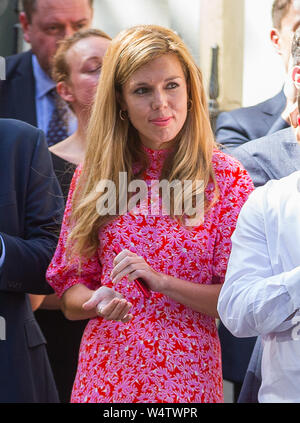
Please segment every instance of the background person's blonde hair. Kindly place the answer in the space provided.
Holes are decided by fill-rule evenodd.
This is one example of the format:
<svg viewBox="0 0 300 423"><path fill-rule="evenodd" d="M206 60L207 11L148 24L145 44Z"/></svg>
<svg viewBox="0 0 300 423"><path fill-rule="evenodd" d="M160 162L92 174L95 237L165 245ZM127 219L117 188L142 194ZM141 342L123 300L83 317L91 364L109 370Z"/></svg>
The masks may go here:
<svg viewBox="0 0 300 423"><path fill-rule="evenodd" d="M75 44L83 39L86 39L92 37L97 37L106 39L111 40L111 37L103 31L98 29L83 29L64 39L59 42L59 46L53 58L52 65L52 78L56 83L63 82L67 82L69 79L71 71L70 66L68 62L66 57L68 52Z"/></svg>
<svg viewBox="0 0 300 423"><path fill-rule="evenodd" d="M97 250L99 228L114 218L110 215L102 216L97 212L96 203L102 194L96 191L99 181L108 180L113 181L118 191L119 172L127 172L128 184L139 176L148 164L136 131L127 119L121 120L119 114L121 109L118 100L123 86L135 71L155 58L167 53L174 53L181 62L186 78L190 108L184 125L174 142L175 149L166 162L161 177L170 181L179 180L203 181L202 192L206 188L209 181L215 182L215 196L213 202L217 199L218 191L212 166L212 155L215 144L210 122L201 73L184 43L173 31L162 27L150 25L142 25L122 31L112 42L105 55L99 84L88 130L88 146L81 174L74 194L71 217L72 230L69 237L69 246L73 255L91 256ZM143 166L138 176L133 174L133 163L139 161ZM171 200L171 214L174 218L174 204ZM184 216L176 216L182 223ZM213 204L206 202L206 208Z"/></svg>

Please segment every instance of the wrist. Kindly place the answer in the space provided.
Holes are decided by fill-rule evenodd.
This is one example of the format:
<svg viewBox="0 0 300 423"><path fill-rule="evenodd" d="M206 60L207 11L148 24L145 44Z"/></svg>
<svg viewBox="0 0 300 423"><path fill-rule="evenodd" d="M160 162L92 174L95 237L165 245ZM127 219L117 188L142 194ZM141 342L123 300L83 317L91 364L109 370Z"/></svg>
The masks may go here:
<svg viewBox="0 0 300 423"><path fill-rule="evenodd" d="M158 292L165 295L168 293L170 284L170 280L171 276L164 274L159 274L159 284L158 282L159 289L156 291Z"/></svg>

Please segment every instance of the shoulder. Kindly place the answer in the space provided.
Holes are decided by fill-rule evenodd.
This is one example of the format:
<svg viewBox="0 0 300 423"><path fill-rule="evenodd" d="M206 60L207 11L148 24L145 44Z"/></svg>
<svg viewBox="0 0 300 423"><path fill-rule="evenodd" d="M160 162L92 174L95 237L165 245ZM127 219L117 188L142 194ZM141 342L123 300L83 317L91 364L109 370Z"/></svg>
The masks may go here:
<svg viewBox="0 0 300 423"><path fill-rule="evenodd" d="M249 190L252 191L253 187L252 181L248 173L241 163L235 158L219 150L215 149L213 155L212 162L213 168L215 175L220 191L232 190L237 186L241 189Z"/></svg>
<svg viewBox="0 0 300 423"><path fill-rule="evenodd" d="M23 151L26 155L30 154L38 147L42 146L48 150L43 132L39 129L34 127L31 125L21 121L13 119L0 119L0 145L1 149L11 150L18 151Z"/></svg>
<svg viewBox="0 0 300 423"><path fill-rule="evenodd" d="M239 174L245 174L247 173L242 165L236 158L217 149L214 149L212 160L213 168L217 178L222 178L226 177L235 176Z"/></svg>
<svg viewBox="0 0 300 423"><path fill-rule="evenodd" d="M15 138L19 135L25 135L31 137L29 138L34 138L39 136L42 132L41 130L25 122L15 119L8 119L0 118L0 136L2 137L9 134L11 139Z"/></svg>
<svg viewBox="0 0 300 423"><path fill-rule="evenodd" d="M298 216L300 184L300 170L288 176L278 180L270 180L264 185L257 188L249 195L247 200L241 210L239 217L240 230L249 226L255 229L260 226L265 231L267 225L272 231L276 231L277 225L279 220L283 221L286 228L288 228L290 219L298 222Z"/></svg>
<svg viewBox="0 0 300 423"><path fill-rule="evenodd" d="M268 166L268 169L276 169L284 164L282 163L287 159L283 153L285 144L297 144L293 129L290 127L249 142L242 145L235 149L231 154L244 165L246 169L254 162L257 167L259 164ZM292 158L288 157L288 161Z"/></svg>
<svg viewBox="0 0 300 423"><path fill-rule="evenodd" d="M287 200L292 199L295 194L299 197L300 189L300 171L297 171L289 175L278 180L272 180L267 183L264 187L260 187L259 190L260 196L263 196L269 203L272 198L272 202L280 203Z"/></svg>
<svg viewBox="0 0 300 423"><path fill-rule="evenodd" d="M281 145L287 142L296 142L295 136L291 127L290 127L265 136L251 141L241 146L234 150L233 155L238 158L239 153L245 152L249 154L254 156L260 153L267 153L276 151L280 149Z"/></svg>
<svg viewBox="0 0 300 423"><path fill-rule="evenodd" d="M254 224L254 218L267 221L275 224L279 215L280 216L284 217L286 224L289 217L298 213L298 208L295 202L298 199L300 190L300 170L290 175L279 180L269 180L266 184L255 189L249 196L240 213L240 218L242 222L246 221L251 224Z"/></svg>
<svg viewBox="0 0 300 423"><path fill-rule="evenodd" d="M25 66L32 67L32 54L31 50L29 51L10 56L5 57L6 63L6 68L7 78L8 78L21 66Z"/></svg>
<svg viewBox="0 0 300 423"><path fill-rule="evenodd" d="M43 132L39 129L25 122L15 119L8 119L0 118L0 134L2 135L7 133L12 135L23 134L29 135L34 137L37 136Z"/></svg>

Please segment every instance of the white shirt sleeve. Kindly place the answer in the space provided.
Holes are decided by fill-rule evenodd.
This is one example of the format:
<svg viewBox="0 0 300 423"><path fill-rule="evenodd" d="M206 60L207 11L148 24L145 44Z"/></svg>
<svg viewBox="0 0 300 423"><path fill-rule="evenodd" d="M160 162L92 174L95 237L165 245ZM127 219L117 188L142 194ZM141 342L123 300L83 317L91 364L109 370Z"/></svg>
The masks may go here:
<svg viewBox="0 0 300 423"><path fill-rule="evenodd" d="M272 271L265 231L266 220L262 210L265 191L263 187L257 189L252 193L242 209L238 219L237 226L232 238L232 249L224 285L221 290L218 303L218 310L220 317L224 324L236 337L248 337L284 331L296 324L291 318L300 307L300 266L289 271L274 275Z"/></svg>

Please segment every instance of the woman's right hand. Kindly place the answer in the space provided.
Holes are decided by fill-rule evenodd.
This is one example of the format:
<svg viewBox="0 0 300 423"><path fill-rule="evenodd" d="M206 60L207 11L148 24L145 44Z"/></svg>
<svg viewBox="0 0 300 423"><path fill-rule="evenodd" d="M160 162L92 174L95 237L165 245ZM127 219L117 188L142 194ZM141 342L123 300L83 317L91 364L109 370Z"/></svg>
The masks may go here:
<svg viewBox="0 0 300 423"><path fill-rule="evenodd" d="M108 287L102 286L94 292L89 300L85 302L82 306L84 310L89 311L95 308L95 313L106 320L111 320L120 321L124 323L128 322L132 319L132 315L127 313L133 305L125 299L121 294Z"/></svg>

